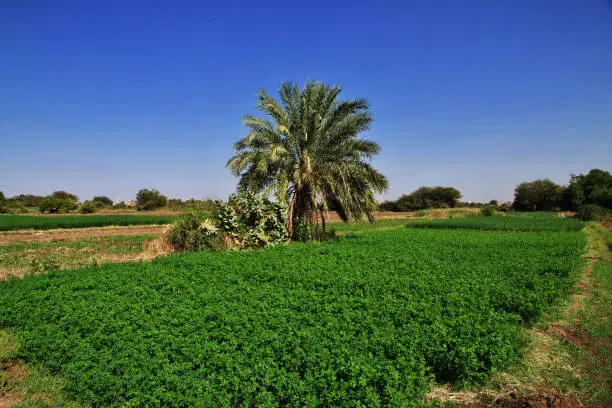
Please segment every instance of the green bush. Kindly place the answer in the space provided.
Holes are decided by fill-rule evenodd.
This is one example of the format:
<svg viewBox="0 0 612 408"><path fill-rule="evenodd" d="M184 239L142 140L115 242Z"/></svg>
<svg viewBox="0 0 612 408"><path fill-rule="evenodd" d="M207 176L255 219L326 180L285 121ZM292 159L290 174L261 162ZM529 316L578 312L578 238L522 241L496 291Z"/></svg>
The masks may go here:
<svg viewBox="0 0 612 408"><path fill-rule="evenodd" d="M286 227L286 211L282 205L272 202L263 196L244 191L230 195L228 202L217 201L214 213L215 222L228 238L242 248L262 247L285 242L288 238Z"/></svg>
<svg viewBox="0 0 612 408"><path fill-rule="evenodd" d="M480 210L480 214L483 216L494 216L497 212L497 206L495 205L484 205Z"/></svg>
<svg viewBox="0 0 612 408"><path fill-rule="evenodd" d="M27 208L22 202L18 201L8 201L6 206L8 211L7 212L11 214L23 214L28 213L28 209Z"/></svg>
<svg viewBox="0 0 612 408"><path fill-rule="evenodd" d="M427 215L428 211L426 210L418 210L415 215L418 217L423 217Z"/></svg>
<svg viewBox="0 0 612 408"><path fill-rule="evenodd" d="M89 214L94 213L98 210L97 209L95 202L89 201L85 201L81 206L79 210L80 212L84 214Z"/></svg>
<svg viewBox="0 0 612 408"><path fill-rule="evenodd" d="M203 249L219 249L224 248L224 238L222 232L212 221L197 213L193 212L189 212L181 215L175 220L169 233L169 239L170 243L176 250L185 251L197 251Z"/></svg>
<svg viewBox="0 0 612 408"><path fill-rule="evenodd" d="M609 216L607 211L603 208L597 205L593 204L587 204L581 206L577 211L576 215L580 220L585 221L598 221L606 219Z"/></svg>

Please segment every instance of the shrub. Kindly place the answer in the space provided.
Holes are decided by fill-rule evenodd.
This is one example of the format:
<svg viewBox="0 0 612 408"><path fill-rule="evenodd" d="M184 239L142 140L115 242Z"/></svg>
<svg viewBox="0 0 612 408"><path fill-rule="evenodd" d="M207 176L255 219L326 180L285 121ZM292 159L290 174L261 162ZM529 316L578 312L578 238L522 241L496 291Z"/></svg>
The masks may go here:
<svg viewBox="0 0 612 408"><path fill-rule="evenodd" d="M217 224L230 240L240 247L245 248L262 247L284 242L289 238L286 228L285 206L272 202L263 196L244 191L230 195L227 203L218 200L214 213Z"/></svg>
<svg viewBox="0 0 612 408"><path fill-rule="evenodd" d="M97 209L95 202L91 201L86 201L81 205L80 210L80 212L84 214L89 214L94 213L98 210Z"/></svg>
<svg viewBox="0 0 612 408"><path fill-rule="evenodd" d="M196 251L207 248L210 249L219 249L224 247L224 238L221 230L210 220L195 212L189 212L183 214L177 218L173 224L168 237L170 243L176 250L185 251Z"/></svg>
<svg viewBox="0 0 612 408"><path fill-rule="evenodd" d="M607 211L603 208L597 205L593 204L587 204L580 207L577 212L577 216L580 220L585 221L598 221L603 220L608 216Z"/></svg>
<svg viewBox="0 0 612 408"><path fill-rule="evenodd" d="M20 201L9 201L6 206L8 210L8 213L15 214L24 214L28 212L28 210L26 206Z"/></svg>
<svg viewBox="0 0 612 408"><path fill-rule="evenodd" d="M415 215L418 217L423 217L427 215L428 211L426 210L418 210Z"/></svg>
<svg viewBox="0 0 612 408"><path fill-rule="evenodd" d="M496 214L497 212L497 206L493 205L486 205L480 209L480 214L484 216L492 216Z"/></svg>

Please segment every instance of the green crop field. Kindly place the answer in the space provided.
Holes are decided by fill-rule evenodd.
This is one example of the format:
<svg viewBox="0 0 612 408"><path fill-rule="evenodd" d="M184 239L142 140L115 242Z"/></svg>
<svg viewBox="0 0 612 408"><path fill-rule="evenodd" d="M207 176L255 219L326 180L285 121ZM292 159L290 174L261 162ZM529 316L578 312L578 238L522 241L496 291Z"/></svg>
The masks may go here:
<svg viewBox="0 0 612 408"><path fill-rule="evenodd" d="M365 232L320 244L295 243L257 251L180 254L136 264L112 264L58 272L0 282L0 326L18 335L24 361L42 365L65 380L68 394L75 400L95 406L401 406L418 406L434 379L462 384L477 384L521 356L524 329L570 289L581 267L585 243L583 232L551 233L490 232L400 228Z"/></svg>
<svg viewBox="0 0 612 408"><path fill-rule="evenodd" d="M0 231L24 229L45 229L68 228L80 228L110 226L144 225L159 224L166 224L172 222L172 217L168 216L150 216L128 215L111 215L77 216L72 215L48 217L13 215L4 215L0 217Z"/></svg>
<svg viewBox="0 0 612 408"><path fill-rule="evenodd" d="M473 216L469 217L437 220L418 221L406 223L406 226L411 228L434 229L465 229L489 231L514 231L537 232L544 231L559 232L578 231L583 228L583 223L577 219L573 218L562 218L553 213L535 213L529 214L525 214L489 216Z"/></svg>

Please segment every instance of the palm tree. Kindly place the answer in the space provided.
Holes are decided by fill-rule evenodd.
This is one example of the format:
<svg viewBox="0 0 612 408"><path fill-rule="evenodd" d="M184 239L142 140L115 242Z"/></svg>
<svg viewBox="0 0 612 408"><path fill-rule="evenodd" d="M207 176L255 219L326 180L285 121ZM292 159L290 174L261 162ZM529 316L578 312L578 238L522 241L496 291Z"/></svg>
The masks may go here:
<svg viewBox="0 0 612 408"><path fill-rule="evenodd" d="M388 185L387 178L371 166L369 160L381 150L378 144L358 137L359 133L368 130L373 120L367 101L363 99L340 101L337 97L343 88L310 81L302 89L294 83L282 83L280 90L280 103L263 90L258 93L258 107L268 118L245 116L243 122L249 129L249 134L234 144L235 155L226 164L233 174L240 177L239 187L258 192L273 193L288 206L287 229L290 237L294 239L307 227L314 238L320 238L319 219L325 232L324 211L331 208L346 222L350 218L358 219L366 216L370 222L377 203L374 194L385 191Z"/></svg>

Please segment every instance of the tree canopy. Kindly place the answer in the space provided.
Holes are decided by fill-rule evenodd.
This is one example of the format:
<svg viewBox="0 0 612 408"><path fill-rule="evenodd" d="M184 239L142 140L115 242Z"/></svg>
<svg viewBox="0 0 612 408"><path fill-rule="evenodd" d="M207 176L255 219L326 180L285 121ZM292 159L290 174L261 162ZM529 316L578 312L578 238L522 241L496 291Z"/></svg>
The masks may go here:
<svg viewBox="0 0 612 408"><path fill-rule="evenodd" d="M294 240L307 229L307 234L317 233L320 220L324 224L323 212L332 207L344 221L365 216L372 220L372 214L377 204L374 194L385 191L388 185L387 179L370 164L369 160L380 152L378 143L358 137L360 133L368 130L373 120L367 99L339 100L341 87L311 81L300 87L294 83L282 83L279 91L280 103L263 89L258 94L258 107L268 118L246 115L243 120L250 133L234 145L235 154L226 164L240 179L239 186L250 191L272 193L288 207L287 229Z"/></svg>
<svg viewBox="0 0 612 408"><path fill-rule="evenodd" d="M161 194L158 190L152 189L140 189L136 195L137 207L138 210L151 210L159 208L166 206L167 202L167 197Z"/></svg>
<svg viewBox="0 0 612 408"><path fill-rule="evenodd" d="M458 190L452 187L444 187L440 186L430 187L424 186L407 195L402 195L397 201L388 201L380 205L381 210L392 211L413 211L422 209L455 207L462 195Z"/></svg>
<svg viewBox="0 0 612 408"><path fill-rule="evenodd" d="M555 209L559 202L561 187L549 179L539 179L531 182L523 182L518 185L515 190L515 196L513 206L516 210L533 211L550 211Z"/></svg>

